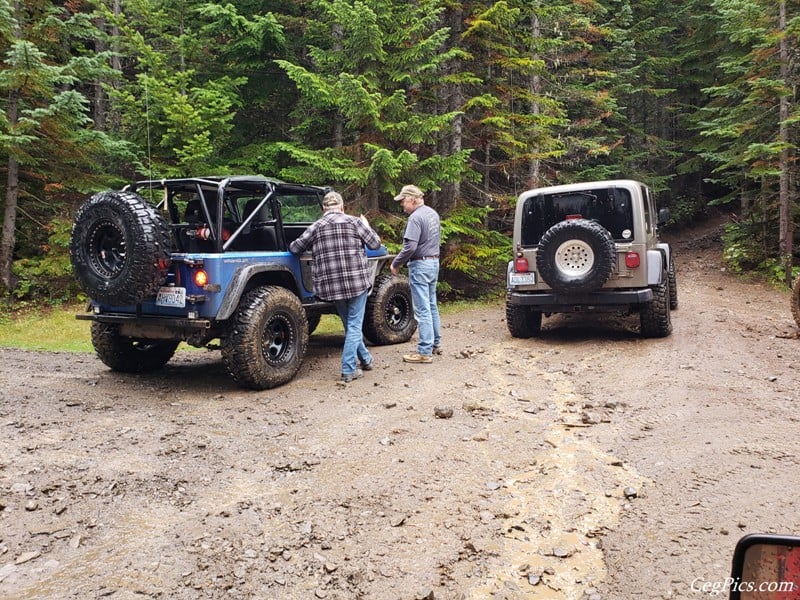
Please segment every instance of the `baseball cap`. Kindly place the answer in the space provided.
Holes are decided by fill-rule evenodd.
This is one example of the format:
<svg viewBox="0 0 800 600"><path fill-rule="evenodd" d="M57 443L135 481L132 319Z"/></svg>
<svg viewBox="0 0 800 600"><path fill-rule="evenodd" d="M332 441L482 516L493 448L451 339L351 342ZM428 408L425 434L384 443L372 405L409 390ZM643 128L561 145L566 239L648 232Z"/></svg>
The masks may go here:
<svg viewBox="0 0 800 600"><path fill-rule="evenodd" d="M395 201L399 201L405 197L418 198L423 198L423 193L417 186L411 185L404 185L398 195L397 194L394 198Z"/></svg>

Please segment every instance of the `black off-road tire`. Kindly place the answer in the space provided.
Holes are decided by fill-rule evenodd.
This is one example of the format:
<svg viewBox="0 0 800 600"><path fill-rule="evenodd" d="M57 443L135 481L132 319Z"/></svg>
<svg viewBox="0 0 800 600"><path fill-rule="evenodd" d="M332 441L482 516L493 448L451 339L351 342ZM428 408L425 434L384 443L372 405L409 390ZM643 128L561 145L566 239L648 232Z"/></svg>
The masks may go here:
<svg viewBox="0 0 800 600"><path fill-rule="evenodd" d="M670 254L668 275L669 289L669 302L671 310L676 310L678 307L678 293L674 257L671 252Z"/></svg>
<svg viewBox="0 0 800 600"><path fill-rule="evenodd" d="M664 272L661 283L655 286L651 286L654 296L652 300L640 307L640 313L641 333L643 337L650 338L668 337L672 332L672 327L669 294L669 286L666 272Z"/></svg>
<svg viewBox="0 0 800 600"><path fill-rule="evenodd" d="M221 346L223 360L229 373L238 384L247 388L260 390L274 388L292 380L301 366L308 344L308 325L306 313L298 297L287 289L277 286L263 286L252 290L243 296L230 324L222 337Z"/></svg>
<svg viewBox="0 0 800 600"><path fill-rule="evenodd" d="M800 275L794 281L791 290L791 313L798 327L800 327Z"/></svg>
<svg viewBox="0 0 800 600"><path fill-rule="evenodd" d="M168 224L158 210L137 194L130 192L109 191L95 194L77 210L73 223L70 252L74 272L84 291L93 299L102 303L120 306L135 304L154 293L164 282L169 268L172 239Z"/></svg>
<svg viewBox="0 0 800 600"><path fill-rule="evenodd" d="M616 258L616 249L613 239L608 231L597 222L584 219L570 219L554 224L541 238L536 258L537 270L544 281L555 291L564 293L593 291L603 286L612 274Z"/></svg>
<svg viewBox="0 0 800 600"><path fill-rule="evenodd" d="M167 340L154 340L131 338L120 335L119 330L119 325L92 321L91 326L91 337L94 348L101 361L111 369L118 372L131 373L147 372L157 370L167 364L174 354L180 342Z"/></svg>
<svg viewBox="0 0 800 600"><path fill-rule="evenodd" d="M537 336L541 332L542 313L528 306L506 303L506 320L508 329L512 337L517 338L529 338Z"/></svg>
<svg viewBox="0 0 800 600"><path fill-rule="evenodd" d="M412 299L409 282L406 277L389 275L379 275L375 281L373 290L367 300L364 321L362 328L364 334L369 341L378 345L387 345L407 342L416 330L417 325L413 312Z"/></svg>

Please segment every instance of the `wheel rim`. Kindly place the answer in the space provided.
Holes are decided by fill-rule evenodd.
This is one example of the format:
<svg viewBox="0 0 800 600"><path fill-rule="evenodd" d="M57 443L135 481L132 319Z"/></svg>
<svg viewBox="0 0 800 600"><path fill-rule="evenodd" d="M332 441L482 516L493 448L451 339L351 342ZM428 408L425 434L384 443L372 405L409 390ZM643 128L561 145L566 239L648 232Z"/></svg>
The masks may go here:
<svg viewBox="0 0 800 600"><path fill-rule="evenodd" d="M262 355L267 362L272 365L279 365L285 363L292 354L294 338L292 323L288 316L284 314L276 314L271 317L264 328L262 339Z"/></svg>
<svg viewBox="0 0 800 600"><path fill-rule="evenodd" d="M412 311L407 298L403 295L398 293L392 295L386 305L386 309L384 315L387 326L394 331L401 331L406 328L410 320Z"/></svg>
<svg viewBox="0 0 800 600"><path fill-rule="evenodd" d="M559 271L569 276L579 277L588 274L594 265L595 259L594 252L589 244L581 240L574 239L563 243L558 248L555 254L555 265Z"/></svg>
<svg viewBox="0 0 800 600"><path fill-rule="evenodd" d="M96 223L87 237L88 241L88 258L92 269L102 278L113 279L121 273L124 267L126 259L126 245L124 233L115 223L109 220L103 220Z"/></svg>

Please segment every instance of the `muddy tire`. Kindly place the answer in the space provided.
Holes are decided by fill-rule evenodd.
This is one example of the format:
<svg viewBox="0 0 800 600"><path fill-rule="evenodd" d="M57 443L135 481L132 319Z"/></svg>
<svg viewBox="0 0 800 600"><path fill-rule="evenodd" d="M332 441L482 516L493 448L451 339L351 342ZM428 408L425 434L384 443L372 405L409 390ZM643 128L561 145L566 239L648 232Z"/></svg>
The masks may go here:
<svg viewBox="0 0 800 600"><path fill-rule="evenodd" d="M653 299L649 302L641 306L640 313L641 333L643 337L650 338L654 338L667 337L672 333L672 329L668 280L665 273L663 273L662 282L655 286L650 286L654 293Z"/></svg>
<svg viewBox="0 0 800 600"><path fill-rule="evenodd" d="M597 222L584 219L572 219L555 223L541 238L536 258L537 269L542 278L553 290L564 293L593 291L603 286L611 275L616 257L616 250L614 242L609 232Z"/></svg>
<svg viewBox="0 0 800 600"><path fill-rule="evenodd" d="M794 281L791 290L791 312L797 326L800 327L800 275Z"/></svg>
<svg viewBox="0 0 800 600"><path fill-rule="evenodd" d="M512 337L517 338L529 338L537 336L541 332L542 313L528 306L506 303L506 320L508 329Z"/></svg>
<svg viewBox="0 0 800 600"><path fill-rule="evenodd" d="M364 321L362 329L365 336L371 342L378 345L387 345L407 342L416 330L417 324L414 318L412 300L409 283L406 277L387 275L381 275L376 278L373 290L367 300Z"/></svg>
<svg viewBox="0 0 800 600"><path fill-rule="evenodd" d="M261 390L282 385L292 380L301 366L308 345L308 325L306 313L298 297L287 289L275 286L263 286L248 292L242 299L229 327L222 337L221 346L223 360L229 373L238 384L247 388Z"/></svg>
<svg viewBox="0 0 800 600"><path fill-rule="evenodd" d="M152 371L162 368L171 359L179 345L179 341L137 339L120 335L118 325L96 322L91 322L91 340L97 355L104 364L114 371L128 373L135 373Z"/></svg>
<svg viewBox="0 0 800 600"><path fill-rule="evenodd" d="M676 275L674 260L673 254L670 254L668 275L669 291L669 302L671 310L676 310L678 307L678 295Z"/></svg>
<svg viewBox="0 0 800 600"><path fill-rule="evenodd" d="M155 293L165 280L169 266L172 241L169 226L159 212L139 195L131 192L109 192L95 194L79 208L74 217L70 247L70 257L75 274L83 290L94 300L104 304L121 305L132 305Z"/></svg>

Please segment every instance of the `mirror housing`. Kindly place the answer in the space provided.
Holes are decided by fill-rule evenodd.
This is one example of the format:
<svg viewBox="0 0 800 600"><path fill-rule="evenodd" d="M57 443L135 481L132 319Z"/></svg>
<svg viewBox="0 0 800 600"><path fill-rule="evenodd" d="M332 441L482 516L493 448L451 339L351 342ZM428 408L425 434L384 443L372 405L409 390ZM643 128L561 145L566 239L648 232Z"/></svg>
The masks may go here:
<svg viewBox="0 0 800 600"><path fill-rule="evenodd" d="M733 555L731 575L729 582L730 588L729 600L792 600L800 598L800 537L796 536L764 534L750 534L743 537L738 541Z"/></svg>

